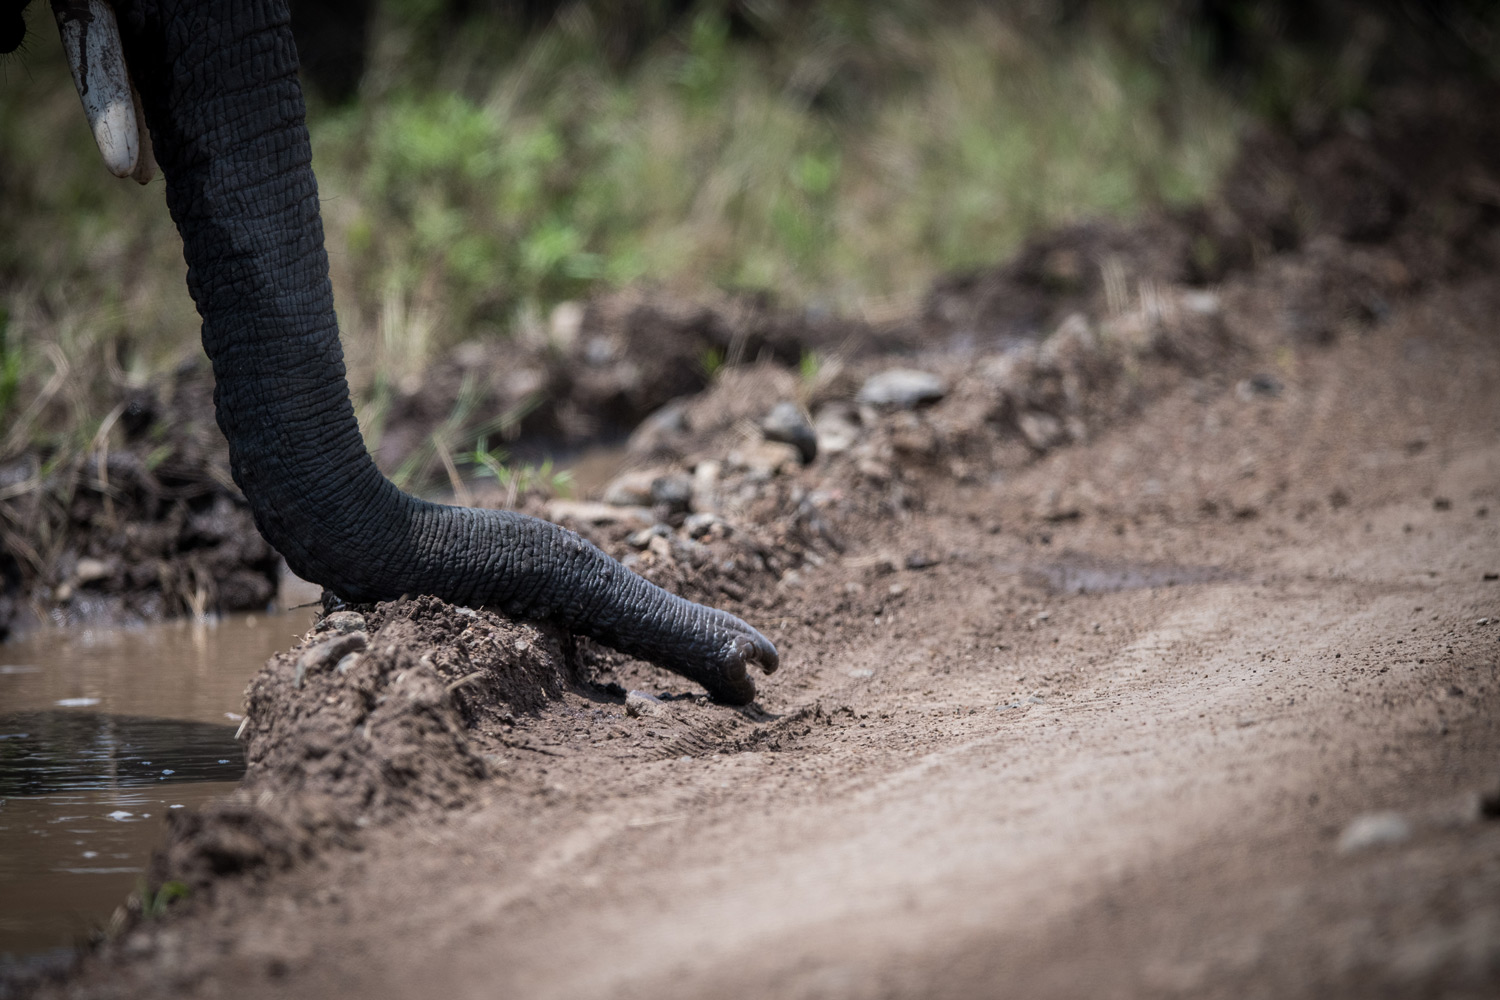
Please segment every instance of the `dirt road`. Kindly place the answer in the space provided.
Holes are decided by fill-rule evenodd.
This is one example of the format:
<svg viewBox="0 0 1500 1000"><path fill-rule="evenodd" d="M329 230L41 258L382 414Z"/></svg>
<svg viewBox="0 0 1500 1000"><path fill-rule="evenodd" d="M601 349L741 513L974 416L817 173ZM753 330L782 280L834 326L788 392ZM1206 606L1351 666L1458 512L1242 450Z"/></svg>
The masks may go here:
<svg viewBox="0 0 1500 1000"><path fill-rule="evenodd" d="M483 779L428 774L421 782L467 790L384 813L368 794L356 807L374 816L252 875L211 877L189 902L120 936L56 992L70 996L462 997L1493 996L1500 987L1500 362L1493 335L1500 289L1486 280L1417 299L1386 323L1332 345L1243 358L1215 378L1184 379L1132 418L997 479L934 484L917 513L868 522L842 555L810 562L750 612L781 644L784 665L748 711L704 703L671 678L644 666L571 654L576 677L526 711L469 717L468 752L485 760ZM246 799L275 814L311 786L312 762L337 758L331 742L288 771L266 755ZM479 612L459 621L499 645L568 660L556 637ZM390 637L392 699L424 648L397 652L394 628L437 618L397 607L376 614L368 656ZM680 695L630 714L606 683ZM453 630L424 640L442 667ZM235 854L221 829L209 861ZM346 756L334 780L350 781L359 758Z"/></svg>

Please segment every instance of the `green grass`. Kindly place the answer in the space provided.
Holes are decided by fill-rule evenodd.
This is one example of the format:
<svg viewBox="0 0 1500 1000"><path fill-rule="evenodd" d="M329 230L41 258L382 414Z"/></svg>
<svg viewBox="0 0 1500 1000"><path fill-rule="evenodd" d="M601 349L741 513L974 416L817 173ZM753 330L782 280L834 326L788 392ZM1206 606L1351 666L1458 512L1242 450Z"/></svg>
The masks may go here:
<svg viewBox="0 0 1500 1000"><path fill-rule="evenodd" d="M911 308L938 273L998 261L1038 228L1090 215L1128 216L1155 205L1191 202L1208 194L1233 151L1240 117L1203 76L1190 45L1166 59L1149 42L1158 7L1061 31L1043 17L893 0L868 4L825 3L770 30L771 43L734 41L718 13L701 13L619 71L600 58L602 29L583 7L524 44L492 22L474 22L434 48L414 0L391 0L378 19L374 56L360 98L347 108L311 107L310 121L333 272L357 402L372 438L392 388L460 340L507 336L565 300L647 280L689 295L711 289L768 290L784 302L857 313ZM9 316L0 350L0 427L28 418L11 442L73 448L92 439L116 383L142 382L197 351L197 321L185 291L180 248L156 183L144 190L109 178L98 164L52 38L40 37L24 68L9 63L0 92L0 307ZM59 353L69 370L41 409L23 413L56 376Z"/></svg>

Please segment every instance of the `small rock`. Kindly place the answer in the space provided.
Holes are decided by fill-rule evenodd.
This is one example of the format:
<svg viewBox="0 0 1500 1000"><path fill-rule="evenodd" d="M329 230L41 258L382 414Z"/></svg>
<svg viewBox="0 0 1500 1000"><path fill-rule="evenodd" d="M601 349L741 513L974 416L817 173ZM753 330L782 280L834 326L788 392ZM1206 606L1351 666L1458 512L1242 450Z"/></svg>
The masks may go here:
<svg viewBox="0 0 1500 1000"><path fill-rule="evenodd" d="M590 524L634 523L644 526L652 525L656 520L649 508L636 506L624 507L603 503L554 499L547 504L546 511L548 519L557 522L569 520Z"/></svg>
<svg viewBox="0 0 1500 1000"><path fill-rule="evenodd" d="M948 390L942 379L932 373L911 369L892 369L873 376L866 380L856 397L859 403L874 406L886 406L901 409L912 409L920 405L942 399Z"/></svg>
<svg viewBox="0 0 1500 1000"><path fill-rule="evenodd" d="M711 557L709 550L701 543L691 539L674 537L669 539L673 556L678 561L693 566L698 566L708 561Z"/></svg>
<svg viewBox="0 0 1500 1000"><path fill-rule="evenodd" d="M1401 843L1411 836L1411 826L1403 816L1394 812L1376 812L1358 816L1348 824L1339 837L1338 850L1342 853L1348 853L1372 847L1385 846Z"/></svg>
<svg viewBox="0 0 1500 1000"><path fill-rule="evenodd" d="M631 534L627 538L627 543L638 549L645 549L654 537L665 537L671 534L671 529L669 525L662 523L657 523Z"/></svg>
<svg viewBox="0 0 1500 1000"><path fill-rule="evenodd" d="M362 633L367 631L367 623L363 615L356 612L346 611L337 611L327 615L320 620L317 625L318 631L331 631L339 634ZM467 612L469 617L474 617L476 613L469 608L457 609L460 614Z"/></svg>
<svg viewBox="0 0 1500 1000"><path fill-rule="evenodd" d="M632 717L641 717L646 716L653 717L662 715L666 709L666 705L658 698L645 692L637 690L632 690L627 693L625 704L626 714Z"/></svg>
<svg viewBox="0 0 1500 1000"><path fill-rule="evenodd" d="M722 467L718 461L708 460L698 463L693 472L690 506L693 511L701 513L711 513L718 509L717 489Z"/></svg>
<svg viewBox="0 0 1500 1000"><path fill-rule="evenodd" d="M712 513L698 513L687 516L683 526L690 538L699 539L719 529L717 533L720 537L726 537L733 532L730 525L717 515Z"/></svg>
<svg viewBox="0 0 1500 1000"><path fill-rule="evenodd" d="M645 418L632 434L627 445L629 451L636 454L647 454L657 451L670 449L673 443L689 430L685 403L672 401Z"/></svg>
<svg viewBox="0 0 1500 1000"><path fill-rule="evenodd" d="M1190 312L1203 316L1211 316L1219 314L1221 310L1221 301L1219 295L1211 291L1189 291L1181 294L1179 300L1182 306Z"/></svg>
<svg viewBox="0 0 1500 1000"><path fill-rule="evenodd" d="M560 303L553 308L549 320L549 332L553 343L565 352L571 349L582 329L585 316L584 306L579 301L569 300Z"/></svg>
<svg viewBox="0 0 1500 1000"><path fill-rule="evenodd" d="M603 495L604 503L616 506L649 506L652 502L653 485L658 476L655 472L644 470L631 470L618 475L606 488Z"/></svg>
<svg viewBox="0 0 1500 1000"><path fill-rule="evenodd" d="M105 579L113 575L113 570L110 564L104 560L93 558L83 558L77 561L73 576L78 585L83 585Z"/></svg>
<svg viewBox="0 0 1500 1000"><path fill-rule="evenodd" d="M1076 519L1082 516L1082 511L1076 502L1056 488L1047 488L1040 497L1036 509L1037 516L1046 521L1057 523Z"/></svg>
<svg viewBox="0 0 1500 1000"><path fill-rule="evenodd" d="M764 480L800 466L801 458L799 451L791 445L779 442L765 441L737 450L728 457L730 465L746 470L753 478Z"/></svg>
<svg viewBox="0 0 1500 1000"><path fill-rule="evenodd" d="M365 632L355 631L321 641L305 649L299 656L296 664L293 683L295 687L300 688L307 673L338 662L351 653L357 653L367 648L368 642Z"/></svg>
<svg viewBox="0 0 1500 1000"><path fill-rule="evenodd" d="M687 475L680 473L672 473L655 478L651 483L649 493L652 504L664 506L674 512L685 511L689 508L693 491L693 480Z"/></svg>
<svg viewBox="0 0 1500 1000"><path fill-rule="evenodd" d="M1046 451L1065 442L1067 435L1063 423L1053 415L1039 411L1029 410L1022 413L1017 420L1018 426L1028 443L1038 451Z"/></svg>
<svg viewBox="0 0 1500 1000"><path fill-rule="evenodd" d="M921 552L914 552L907 555L904 560L905 568L909 570L922 570L936 565L940 562L939 558L929 553Z"/></svg>
<svg viewBox="0 0 1500 1000"><path fill-rule="evenodd" d="M861 679L873 677L874 672L872 668L852 668L847 673L852 678Z"/></svg>
<svg viewBox="0 0 1500 1000"><path fill-rule="evenodd" d="M1283 393L1284 386L1280 379L1270 373L1260 373L1240 381L1237 385L1236 390L1241 399L1248 401L1257 397L1268 398L1278 397Z"/></svg>
<svg viewBox="0 0 1500 1000"><path fill-rule="evenodd" d="M800 407L788 400L777 404L762 421L761 430L767 440L788 444L797 448L804 464L811 463L816 457L818 449L817 435Z"/></svg>
<svg viewBox="0 0 1500 1000"><path fill-rule="evenodd" d="M859 440L860 428L852 411L846 404L836 403L821 408L813 421L818 453L826 455L840 454L852 448Z"/></svg>

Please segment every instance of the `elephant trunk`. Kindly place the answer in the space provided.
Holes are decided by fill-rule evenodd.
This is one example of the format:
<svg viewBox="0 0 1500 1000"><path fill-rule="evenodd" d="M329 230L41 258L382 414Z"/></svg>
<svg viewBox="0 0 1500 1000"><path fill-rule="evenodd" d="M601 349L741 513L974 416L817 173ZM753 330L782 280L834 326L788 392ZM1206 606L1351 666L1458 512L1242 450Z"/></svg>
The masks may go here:
<svg viewBox="0 0 1500 1000"><path fill-rule="evenodd" d="M426 592L462 604L494 604L513 614L548 619L698 680L723 701L748 702L755 692L745 665L775 669L777 653L764 636L729 614L682 600L632 573L572 532L513 512L449 507L422 501L399 490L379 472L364 445L350 401L334 308L296 54L285 0L120 0L117 7L124 46L167 187L167 203L184 241L189 288L203 320L203 344L214 368L216 416L229 444L233 473L264 536L284 555L293 571L347 599L368 601Z"/></svg>

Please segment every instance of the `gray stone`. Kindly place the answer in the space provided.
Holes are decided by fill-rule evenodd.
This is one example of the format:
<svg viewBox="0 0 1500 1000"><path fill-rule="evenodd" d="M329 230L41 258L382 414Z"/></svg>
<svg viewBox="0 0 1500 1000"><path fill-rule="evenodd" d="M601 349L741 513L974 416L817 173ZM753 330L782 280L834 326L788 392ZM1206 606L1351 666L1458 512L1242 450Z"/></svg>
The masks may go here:
<svg viewBox="0 0 1500 1000"><path fill-rule="evenodd" d="M549 520L560 523L567 520L591 524L630 523L646 526L656 523L650 508L635 506L624 507L592 502L555 499L547 504L546 513Z"/></svg>
<svg viewBox="0 0 1500 1000"><path fill-rule="evenodd" d="M1358 816L1347 825L1341 834L1338 843L1338 851L1346 853L1374 847L1393 845L1403 842L1411 836L1411 826L1401 814L1393 812L1375 812Z"/></svg>
<svg viewBox="0 0 1500 1000"><path fill-rule="evenodd" d="M630 470L616 476L606 488L603 495L604 502L616 506L649 506L652 502L653 485L658 476L656 472L645 470Z"/></svg>
<svg viewBox="0 0 1500 1000"><path fill-rule="evenodd" d="M690 538L697 539L701 538L718 528L721 537L726 537L733 532L728 523L714 513L698 513L687 516L683 526Z"/></svg>
<svg viewBox="0 0 1500 1000"><path fill-rule="evenodd" d="M645 692L637 690L628 691L625 703L626 714L632 717L658 716L664 713L666 706L661 700Z"/></svg>
<svg viewBox="0 0 1500 1000"><path fill-rule="evenodd" d="M1273 398L1278 397L1283 393L1284 385L1277 376L1267 373L1259 373L1239 382L1236 387L1237 393L1241 398L1248 401L1257 397Z"/></svg>
<svg viewBox="0 0 1500 1000"><path fill-rule="evenodd" d="M721 463L714 460L706 460L698 463L693 472L690 506L693 511L701 513L711 513L717 509L718 503L717 491L721 470Z"/></svg>
<svg viewBox="0 0 1500 1000"><path fill-rule="evenodd" d="M768 440L789 444L797 448L804 464L812 462L816 457L818 449L817 435L800 407L788 400L777 404L762 421L761 430Z"/></svg>
<svg viewBox="0 0 1500 1000"><path fill-rule="evenodd" d="M1067 434L1062 422L1050 414L1038 411L1026 411L1019 416L1018 425L1027 442L1038 451L1046 451L1065 442Z"/></svg>
<svg viewBox="0 0 1500 1000"><path fill-rule="evenodd" d="M359 613L348 611L338 611L326 615L318 624L318 631L331 631L341 634L367 631L367 624L365 618ZM459 609L461 614L469 609ZM468 611L471 616L474 612Z"/></svg>
<svg viewBox="0 0 1500 1000"><path fill-rule="evenodd" d="M731 452L728 458L728 464L732 468L745 470L753 480L763 482L775 476L792 470L801 464L801 455L795 447L781 442L764 441Z"/></svg>
<svg viewBox="0 0 1500 1000"><path fill-rule="evenodd" d="M109 578L113 575L114 569L110 563L100 559L86 557L78 560L73 576L78 584L86 584Z"/></svg>
<svg viewBox="0 0 1500 1000"><path fill-rule="evenodd" d="M910 409L942 399L946 395L947 387L941 378L932 373L911 369L892 369L873 376L866 380L856 398L858 402L868 405Z"/></svg>
<svg viewBox="0 0 1500 1000"><path fill-rule="evenodd" d="M693 479L687 475L682 473L672 473L654 478L650 485L650 499L652 504L665 506L672 511L686 511L689 507L693 491Z"/></svg>
<svg viewBox="0 0 1500 1000"><path fill-rule="evenodd" d="M859 441L860 427L848 404L830 404L819 410L814 422L814 428L818 452L825 455L836 455L850 450Z"/></svg>
<svg viewBox="0 0 1500 1000"><path fill-rule="evenodd" d="M627 447L630 452L640 454L669 449L689 429L685 403L674 400L645 418L631 435Z"/></svg>
<svg viewBox="0 0 1500 1000"><path fill-rule="evenodd" d="M658 523L633 533L627 538L627 543L638 549L645 549L654 537L665 537L671 534L671 527L663 523Z"/></svg>

